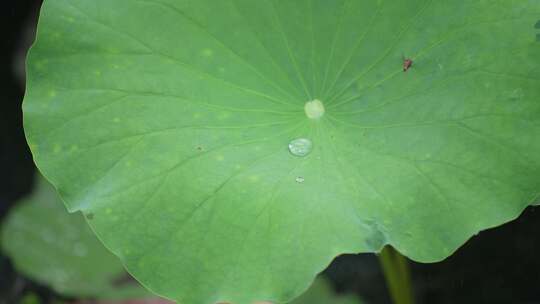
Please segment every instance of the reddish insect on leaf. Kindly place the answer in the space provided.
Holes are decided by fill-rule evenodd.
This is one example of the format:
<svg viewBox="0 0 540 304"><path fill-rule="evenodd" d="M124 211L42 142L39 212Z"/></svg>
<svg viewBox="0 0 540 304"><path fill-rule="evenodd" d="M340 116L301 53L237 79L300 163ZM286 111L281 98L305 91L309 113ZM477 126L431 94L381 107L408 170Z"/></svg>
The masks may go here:
<svg viewBox="0 0 540 304"><path fill-rule="evenodd" d="M405 59L404 57L403 64L403 71L405 72L410 68L412 67L413 61L411 59L407 58Z"/></svg>

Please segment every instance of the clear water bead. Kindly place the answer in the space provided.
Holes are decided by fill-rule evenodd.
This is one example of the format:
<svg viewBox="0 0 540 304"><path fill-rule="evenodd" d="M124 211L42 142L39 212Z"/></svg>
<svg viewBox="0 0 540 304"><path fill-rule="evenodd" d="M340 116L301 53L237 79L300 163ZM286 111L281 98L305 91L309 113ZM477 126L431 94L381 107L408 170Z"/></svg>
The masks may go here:
<svg viewBox="0 0 540 304"><path fill-rule="evenodd" d="M298 138L291 141L288 146L290 153L296 156L303 157L307 155L311 152L313 144L312 144L311 140L310 140L306 138Z"/></svg>
<svg viewBox="0 0 540 304"><path fill-rule="evenodd" d="M299 183L303 183L305 180L303 177L299 176L297 177L296 177L295 181Z"/></svg>

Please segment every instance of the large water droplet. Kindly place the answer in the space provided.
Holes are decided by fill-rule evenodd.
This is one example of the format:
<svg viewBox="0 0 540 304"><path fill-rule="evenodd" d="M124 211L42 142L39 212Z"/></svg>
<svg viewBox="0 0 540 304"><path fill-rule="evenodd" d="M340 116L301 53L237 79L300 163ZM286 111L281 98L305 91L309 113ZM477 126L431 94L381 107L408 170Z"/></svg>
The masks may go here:
<svg viewBox="0 0 540 304"><path fill-rule="evenodd" d="M305 180L303 177L299 176L297 177L296 177L295 181L299 183L303 183Z"/></svg>
<svg viewBox="0 0 540 304"><path fill-rule="evenodd" d="M296 156L303 157L307 155L311 152L313 144L312 144L311 140L304 138L298 138L291 141L288 146L289 150L292 154Z"/></svg>

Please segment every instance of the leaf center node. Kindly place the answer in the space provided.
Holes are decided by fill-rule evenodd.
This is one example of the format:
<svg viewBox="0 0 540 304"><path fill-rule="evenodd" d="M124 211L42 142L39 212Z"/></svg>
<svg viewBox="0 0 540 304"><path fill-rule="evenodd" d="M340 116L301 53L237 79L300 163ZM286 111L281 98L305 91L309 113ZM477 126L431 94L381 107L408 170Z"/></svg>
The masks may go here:
<svg viewBox="0 0 540 304"><path fill-rule="evenodd" d="M311 119L317 119L321 118L324 114L325 113L325 109L323 104L320 100L316 99L314 99L314 100L306 102L304 108L306 116Z"/></svg>

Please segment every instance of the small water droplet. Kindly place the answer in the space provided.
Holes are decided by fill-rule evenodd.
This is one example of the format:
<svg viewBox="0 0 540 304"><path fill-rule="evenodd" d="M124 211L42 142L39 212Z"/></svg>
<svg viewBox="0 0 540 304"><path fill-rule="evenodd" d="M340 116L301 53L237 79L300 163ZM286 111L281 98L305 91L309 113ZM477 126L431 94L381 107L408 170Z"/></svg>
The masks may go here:
<svg viewBox="0 0 540 304"><path fill-rule="evenodd" d="M211 57L213 54L214 53L212 49L206 48L202 50L201 53L204 57Z"/></svg>
<svg viewBox="0 0 540 304"><path fill-rule="evenodd" d="M299 176L295 178L296 182L301 183L303 183L305 180L303 177Z"/></svg>
<svg viewBox="0 0 540 304"><path fill-rule="evenodd" d="M311 152L313 144L312 144L311 140L304 138L298 138L291 141L288 146L289 150L292 154L296 156L303 157L307 155Z"/></svg>

